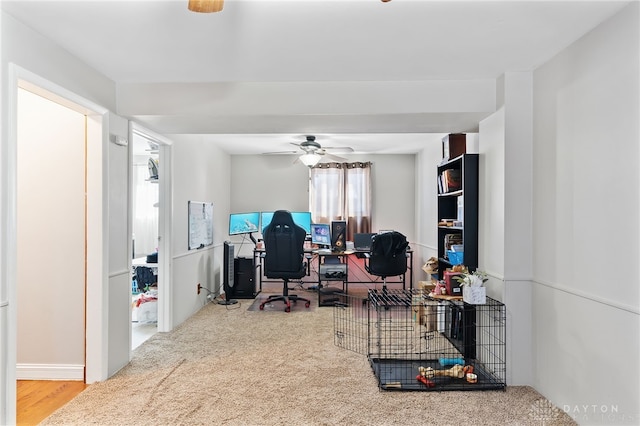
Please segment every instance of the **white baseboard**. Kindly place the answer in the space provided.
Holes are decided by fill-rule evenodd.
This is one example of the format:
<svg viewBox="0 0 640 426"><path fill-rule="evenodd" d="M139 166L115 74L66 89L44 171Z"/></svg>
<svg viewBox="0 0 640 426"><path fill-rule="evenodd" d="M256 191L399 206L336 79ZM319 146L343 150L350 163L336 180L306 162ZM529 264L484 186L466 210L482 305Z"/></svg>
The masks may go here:
<svg viewBox="0 0 640 426"><path fill-rule="evenodd" d="M16 376L17 380L59 380L80 381L84 381L84 365L62 364L63 365L49 364L17 364Z"/></svg>

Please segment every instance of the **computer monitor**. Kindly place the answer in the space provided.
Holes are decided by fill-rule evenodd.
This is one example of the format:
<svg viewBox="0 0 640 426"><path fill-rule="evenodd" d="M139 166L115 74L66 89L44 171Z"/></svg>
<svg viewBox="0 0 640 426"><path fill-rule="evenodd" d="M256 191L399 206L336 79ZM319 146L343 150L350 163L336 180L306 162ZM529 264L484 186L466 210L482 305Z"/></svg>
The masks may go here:
<svg viewBox="0 0 640 426"><path fill-rule="evenodd" d="M311 234L311 212L291 212L292 217L294 222L295 223L305 229L306 234L309 235ZM263 211L260 215L261 227L262 231L271 221L274 213L273 211L267 212Z"/></svg>
<svg viewBox="0 0 640 426"><path fill-rule="evenodd" d="M329 247L331 244L331 233L329 224L311 224L311 240L312 244L315 244Z"/></svg>
<svg viewBox="0 0 640 426"><path fill-rule="evenodd" d="M229 235L247 234L259 231L260 216L259 212L251 212L247 213L231 213L229 217Z"/></svg>

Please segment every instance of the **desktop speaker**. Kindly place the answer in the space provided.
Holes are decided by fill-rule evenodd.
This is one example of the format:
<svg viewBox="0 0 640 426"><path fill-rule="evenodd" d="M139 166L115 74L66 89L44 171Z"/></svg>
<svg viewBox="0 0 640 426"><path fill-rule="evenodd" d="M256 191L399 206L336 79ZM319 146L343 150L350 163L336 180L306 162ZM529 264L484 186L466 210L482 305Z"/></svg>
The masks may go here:
<svg viewBox="0 0 640 426"><path fill-rule="evenodd" d="M332 221L331 227L332 243L332 250L340 252L345 251L346 247L346 221Z"/></svg>

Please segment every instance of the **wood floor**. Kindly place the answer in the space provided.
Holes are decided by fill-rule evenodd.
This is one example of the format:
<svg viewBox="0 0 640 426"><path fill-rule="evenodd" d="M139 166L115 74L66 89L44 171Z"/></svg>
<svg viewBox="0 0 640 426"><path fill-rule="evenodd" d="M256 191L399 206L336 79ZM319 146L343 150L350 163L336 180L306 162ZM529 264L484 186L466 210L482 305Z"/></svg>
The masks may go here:
<svg viewBox="0 0 640 426"><path fill-rule="evenodd" d="M80 381L50 381L28 380L18 380L17 385L17 425L37 425L56 410L72 399L84 390L88 385Z"/></svg>

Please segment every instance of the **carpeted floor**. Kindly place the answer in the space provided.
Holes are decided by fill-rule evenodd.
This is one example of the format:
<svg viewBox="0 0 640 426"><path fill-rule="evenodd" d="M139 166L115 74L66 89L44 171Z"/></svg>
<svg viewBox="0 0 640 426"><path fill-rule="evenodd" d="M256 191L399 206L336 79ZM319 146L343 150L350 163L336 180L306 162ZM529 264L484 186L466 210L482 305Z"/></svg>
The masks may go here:
<svg viewBox="0 0 640 426"><path fill-rule="evenodd" d="M506 391L424 392L380 391L366 356L336 347L333 340L333 308L318 307L303 314L279 312L250 311L251 301L243 301L238 305L209 304L171 333L157 333L134 351L131 363L107 381L94 384L43 422L47 425L285 425L457 425L461 424L512 425L555 425L574 424L570 418L529 387L508 386Z"/></svg>

